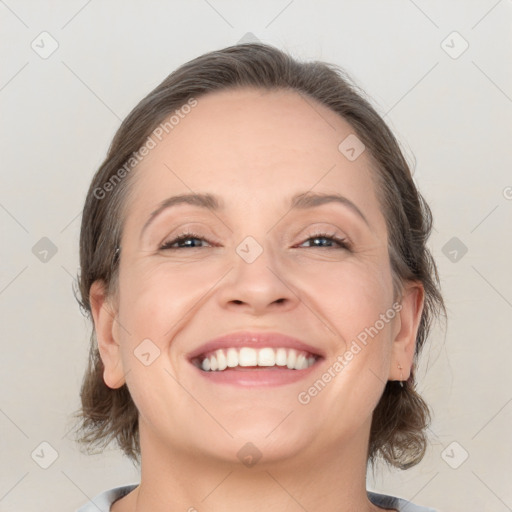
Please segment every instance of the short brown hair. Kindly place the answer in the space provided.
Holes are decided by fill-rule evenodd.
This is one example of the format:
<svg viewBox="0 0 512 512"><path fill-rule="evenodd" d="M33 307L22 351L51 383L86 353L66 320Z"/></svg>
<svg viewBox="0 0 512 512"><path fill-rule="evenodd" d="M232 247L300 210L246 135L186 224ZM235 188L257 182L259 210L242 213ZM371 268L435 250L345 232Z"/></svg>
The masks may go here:
<svg viewBox="0 0 512 512"><path fill-rule="evenodd" d="M426 245L432 226L431 210L415 186L409 167L393 134L363 93L337 65L321 62L300 62L275 47L263 44L248 43L233 46L205 54L186 63L174 71L136 106L122 123L114 137L104 161L94 176L85 201L80 234L80 274L78 278L81 308L91 318L89 292L93 281L103 280L109 293L116 294L119 263L118 249L120 244L127 194L132 179L125 166L159 124L193 98L198 98L210 92L240 87L251 87L267 90L289 90L325 105L349 123L368 151L380 205L386 220L389 236L388 246L395 297L407 280L421 281L425 292L424 306L417 334L415 363L430 330L432 321L442 313L446 316L436 265ZM426 430L430 420L429 407L415 391L414 366L411 376L402 388L397 381L388 381L373 415L367 459L372 462L379 456L391 465L402 468L414 465L422 459L427 445ZM89 362L81 388L80 441L89 445L105 445L115 439L124 452L136 462L140 456L138 412L126 385L112 390L103 382L103 366L92 329ZM123 177L114 184L113 177Z"/></svg>

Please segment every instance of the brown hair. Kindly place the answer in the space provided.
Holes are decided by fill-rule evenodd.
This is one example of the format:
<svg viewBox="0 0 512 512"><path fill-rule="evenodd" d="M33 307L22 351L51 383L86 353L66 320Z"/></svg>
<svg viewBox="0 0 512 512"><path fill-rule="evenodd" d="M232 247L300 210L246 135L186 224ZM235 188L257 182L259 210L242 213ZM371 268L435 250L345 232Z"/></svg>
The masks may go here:
<svg viewBox="0 0 512 512"><path fill-rule="evenodd" d="M184 105L210 92L237 87L253 87L267 90L286 89L300 93L307 101L312 98L337 113L350 124L370 156L379 202L386 220L389 237L388 246L395 296L399 295L402 286L408 279L422 282L425 292L424 306L417 335L415 363L430 330L432 321L442 313L446 314L435 263L426 245L432 226L432 215L429 207L415 186L409 167L392 132L361 91L338 66L321 62L299 62L277 48L268 45L247 43L208 53L187 62L172 73L137 105L122 123L114 137L104 161L94 176L87 195L83 212L80 237L79 303L83 311L91 318L89 295L91 284L96 280L103 280L110 294L116 294L119 263L119 248L123 226L124 208L132 179L127 161L135 168L137 153L144 145L155 128ZM378 455L391 465L402 468L412 466L421 460L425 452L427 440L425 432L430 420L429 407L415 391L414 370L402 388L397 381L388 381L373 415L367 460L374 462ZM103 382L103 367L93 330L91 335L90 356L81 391L80 432L79 441L90 445L105 445L115 439L124 452L135 461L139 462L138 412L125 383L120 389L111 389Z"/></svg>

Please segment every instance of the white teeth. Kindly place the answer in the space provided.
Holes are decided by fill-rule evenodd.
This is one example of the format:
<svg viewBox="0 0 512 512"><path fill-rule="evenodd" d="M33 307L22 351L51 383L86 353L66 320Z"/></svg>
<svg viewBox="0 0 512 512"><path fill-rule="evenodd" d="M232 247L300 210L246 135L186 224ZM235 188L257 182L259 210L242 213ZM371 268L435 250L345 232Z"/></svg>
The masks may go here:
<svg viewBox="0 0 512 512"><path fill-rule="evenodd" d="M304 369L307 367L307 363L306 358L303 354L300 354L297 358L296 364L296 368L299 369Z"/></svg>
<svg viewBox="0 0 512 512"><path fill-rule="evenodd" d="M245 347L240 349L238 359L239 357L239 363L238 361L239 366L245 367L250 366L257 366L257 354L256 350L252 348Z"/></svg>
<svg viewBox="0 0 512 512"><path fill-rule="evenodd" d="M264 348L259 350L258 357L258 366L275 366L275 353L273 349L271 348Z"/></svg>
<svg viewBox="0 0 512 512"><path fill-rule="evenodd" d="M286 366L287 362L287 356L286 351L284 348L281 348L277 349L276 354L275 364L279 366Z"/></svg>
<svg viewBox="0 0 512 512"><path fill-rule="evenodd" d="M229 348L227 351L227 366L230 367L236 367L238 364L238 353L236 349L234 348Z"/></svg>
<svg viewBox="0 0 512 512"><path fill-rule="evenodd" d="M294 369L297 357L297 355L296 351L292 350L288 351L287 363L287 367L290 369Z"/></svg>
<svg viewBox="0 0 512 512"><path fill-rule="evenodd" d="M218 370L220 371L224 370L227 366L227 362L226 357L223 352L222 350L217 350L216 353L217 358Z"/></svg>
<svg viewBox="0 0 512 512"><path fill-rule="evenodd" d="M205 358L202 362L201 366L204 371L209 371L211 367L210 363L210 359L209 358Z"/></svg>
<svg viewBox="0 0 512 512"><path fill-rule="evenodd" d="M224 371L226 368L259 366L262 367L285 366L289 369L296 370L306 369L315 363L316 357L306 352L293 349L279 348L275 349L268 347L257 349L249 347L236 348L232 347L227 349L219 349L209 355L202 360L200 366L205 371Z"/></svg>

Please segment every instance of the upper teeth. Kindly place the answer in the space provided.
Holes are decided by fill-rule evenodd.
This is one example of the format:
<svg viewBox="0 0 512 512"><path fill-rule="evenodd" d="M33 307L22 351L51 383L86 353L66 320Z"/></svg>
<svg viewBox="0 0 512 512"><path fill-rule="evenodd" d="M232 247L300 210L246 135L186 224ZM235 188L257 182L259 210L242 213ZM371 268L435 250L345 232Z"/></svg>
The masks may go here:
<svg viewBox="0 0 512 512"><path fill-rule="evenodd" d="M298 351L294 349L277 348L277 349L267 347L259 349L248 347L219 349L205 357L201 363L201 368L206 371L222 371L228 367L232 368L238 366L244 367L253 366L261 366L265 367L280 366L286 366L290 369L300 370L310 367L316 360L315 356L303 351Z"/></svg>

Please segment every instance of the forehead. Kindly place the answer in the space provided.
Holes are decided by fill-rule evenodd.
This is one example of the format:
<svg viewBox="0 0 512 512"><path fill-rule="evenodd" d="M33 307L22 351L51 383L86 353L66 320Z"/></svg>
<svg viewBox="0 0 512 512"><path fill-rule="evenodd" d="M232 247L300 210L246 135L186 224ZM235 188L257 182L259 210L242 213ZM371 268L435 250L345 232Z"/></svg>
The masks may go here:
<svg viewBox="0 0 512 512"><path fill-rule="evenodd" d="M314 161L317 166L328 161L332 163L339 155L338 147L340 138L353 132L351 126L333 111L304 94L288 90L266 90L245 88L243 89L232 89L211 93L198 99L198 104L172 132L164 143L171 151L178 151L193 144L198 151L186 155L187 160L201 159L209 155L213 157L220 156L235 161L243 158L244 165L240 167L239 171L262 165L267 167L287 159L307 157L307 161Z"/></svg>
<svg viewBox="0 0 512 512"><path fill-rule="evenodd" d="M256 206L264 198L277 204L281 202L283 195L290 197L296 193L306 191L343 193L371 215L379 215L369 157L364 152L354 161L349 161L339 148L340 143L355 132L351 125L332 110L309 97L294 91L241 88L210 93L197 99L197 105L179 121L138 166L135 172L136 201L140 210L148 210L167 196L180 193L201 192L227 197L227 202L244 202Z"/></svg>

